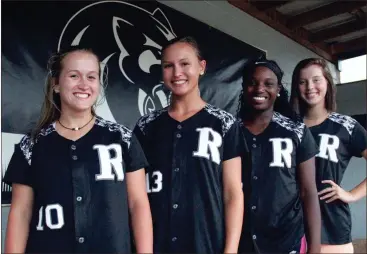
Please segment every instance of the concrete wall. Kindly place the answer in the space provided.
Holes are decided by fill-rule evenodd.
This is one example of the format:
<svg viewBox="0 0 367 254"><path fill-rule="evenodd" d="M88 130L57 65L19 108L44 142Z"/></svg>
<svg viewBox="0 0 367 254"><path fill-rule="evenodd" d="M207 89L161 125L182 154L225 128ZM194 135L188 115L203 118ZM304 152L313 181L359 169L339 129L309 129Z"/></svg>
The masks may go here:
<svg viewBox="0 0 367 254"><path fill-rule="evenodd" d="M337 88L337 112L348 115L352 115L367 114L367 80L362 81L355 82L339 85ZM352 239L365 239L367 234L366 231L366 198L364 198L355 203L351 204L352 222ZM345 176L342 182L342 187L347 190L349 190L353 188L363 180L366 176L367 169L366 160L362 158L352 158L352 159L346 171Z"/></svg>
<svg viewBox="0 0 367 254"><path fill-rule="evenodd" d="M366 239L366 197L354 203L350 204L352 219L352 240L359 239ZM341 187L346 190L351 190L357 185L364 179L366 178L366 160L362 158L352 158L345 173L344 178L341 184Z"/></svg>
<svg viewBox="0 0 367 254"><path fill-rule="evenodd" d="M367 113L367 104L366 100L367 96L367 80L361 80L363 81L354 82L343 84L337 86L337 94L336 98L337 104L337 111L342 114L352 115L365 114Z"/></svg>

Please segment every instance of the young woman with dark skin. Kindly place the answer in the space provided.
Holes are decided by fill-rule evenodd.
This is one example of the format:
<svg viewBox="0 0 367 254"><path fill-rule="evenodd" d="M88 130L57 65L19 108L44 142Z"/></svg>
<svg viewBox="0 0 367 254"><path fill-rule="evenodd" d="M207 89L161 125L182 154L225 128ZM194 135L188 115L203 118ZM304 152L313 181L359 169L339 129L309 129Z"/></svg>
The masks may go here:
<svg viewBox="0 0 367 254"><path fill-rule="evenodd" d="M308 253L320 253L320 213L315 178L315 170L314 157L317 153L317 147L307 127L301 122L288 103L287 93L281 82L283 73L275 61L267 60L262 60L247 65L243 73L243 90L240 97L238 116L242 124L243 136L250 150L247 158L243 159L243 184L245 199L245 216L239 252L248 252L267 253L272 252L283 253L299 253L301 249L301 243L305 233L309 244Z"/></svg>

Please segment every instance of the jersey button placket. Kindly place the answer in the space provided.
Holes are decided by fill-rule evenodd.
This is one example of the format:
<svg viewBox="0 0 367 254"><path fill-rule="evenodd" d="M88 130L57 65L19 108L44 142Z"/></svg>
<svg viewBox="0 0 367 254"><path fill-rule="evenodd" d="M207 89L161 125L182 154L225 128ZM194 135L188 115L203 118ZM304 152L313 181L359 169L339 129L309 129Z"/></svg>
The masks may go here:
<svg viewBox="0 0 367 254"><path fill-rule="evenodd" d="M76 154L76 148L77 148L75 144L74 143L70 146L71 152L71 156L72 160L76 161L78 158Z"/></svg>
<svg viewBox="0 0 367 254"><path fill-rule="evenodd" d="M256 138L254 136L253 141L252 147L255 148L257 147L256 142Z"/></svg>
<svg viewBox="0 0 367 254"><path fill-rule="evenodd" d="M252 138L253 142L252 147L255 148L257 147L256 142L256 137L254 137Z"/></svg>
<svg viewBox="0 0 367 254"><path fill-rule="evenodd" d="M256 218L257 205L256 207L256 205L258 201L258 191L259 191L257 182L258 178L256 170L254 170L253 173L252 179L252 183L251 185L253 186L251 195L250 200L252 204L251 209L251 217ZM254 168L256 168L261 159L261 146L258 147L256 143L257 139L258 138L254 137L252 139L252 152L253 156L252 160L256 162L256 164L254 164ZM252 227L251 229L252 233L252 237L253 241L256 241L257 237L255 233L254 231L253 233L254 228Z"/></svg>
<svg viewBox="0 0 367 254"><path fill-rule="evenodd" d="M85 238L83 237L77 237L77 241L79 244L83 244L85 240Z"/></svg>
<svg viewBox="0 0 367 254"><path fill-rule="evenodd" d="M176 133L176 138L180 139L182 136L182 134L178 131ZM180 124L178 124L177 127L178 130L180 130L182 129L182 125Z"/></svg>
<svg viewBox="0 0 367 254"><path fill-rule="evenodd" d="M74 193L75 196L74 207L76 213L75 222L76 232L76 241L79 247L77 247L78 251L83 252L85 252L85 249L87 245L85 244L86 238L86 237L83 232L85 231L80 228L80 215L81 217L80 209L84 210L83 203L83 198L81 194L81 193L75 192ZM71 162L72 168L73 186L75 190L79 189L81 189L76 187L80 186L75 182L79 182L82 172L79 171L79 167L78 166L80 162L78 157L77 154L77 147L76 143L72 143L70 146L70 154L72 162L72 164Z"/></svg>
<svg viewBox="0 0 367 254"><path fill-rule="evenodd" d="M70 147L72 151L72 158L75 162L78 158L76 154L75 156L76 145L74 144L73 143ZM76 197L76 201L80 203L82 201L82 197L79 195ZM80 239L81 238L82 238L81 236L79 239L78 242ZM83 240L80 241L83 241L84 243L84 237Z"/></svg>
<svg viewBox="0 0 367 254"><path fill-rule="evenodd" d="M181 162L179 154L181 153L181 143L184 142L182 138L182 134L183 128L182 124L177 124L176 129L174 133L174 138L172 166L174 174L172 174L171 183L174 186L178 183L180 182L180 177L181 177L179 173L181 170L180 171ZM178 222L177 216L179 212L179 205L177 202L179 199L179 193L175 191L174 187L172 190L171 201L171 221ZM178 236L176 235L177 227L179 225L175 225L175 223L172 223L170 231L171 231L171 242L172 244L177 245Z"/></svg>

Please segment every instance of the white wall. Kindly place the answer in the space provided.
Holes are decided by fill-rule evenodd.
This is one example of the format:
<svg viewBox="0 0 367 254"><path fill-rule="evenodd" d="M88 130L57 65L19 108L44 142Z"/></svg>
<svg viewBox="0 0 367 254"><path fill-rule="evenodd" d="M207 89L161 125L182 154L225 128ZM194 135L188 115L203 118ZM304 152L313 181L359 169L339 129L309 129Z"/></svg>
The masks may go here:
<svg viewBox="0 0 367 254"><path fill-rule="evenodd" d="M170 0L168 1L160 0L159 2L168 6L211 26L223 32L262 50L267 52L267 58L276 60L285 73L284 80L286 85L290 85L292 72L297 62L305 58L314 57L319 57L318 55L278 32L272 28L225 1L174 1ZM336 83L339 83L339 76L334 65L330 64L331 69Z"/></svg>

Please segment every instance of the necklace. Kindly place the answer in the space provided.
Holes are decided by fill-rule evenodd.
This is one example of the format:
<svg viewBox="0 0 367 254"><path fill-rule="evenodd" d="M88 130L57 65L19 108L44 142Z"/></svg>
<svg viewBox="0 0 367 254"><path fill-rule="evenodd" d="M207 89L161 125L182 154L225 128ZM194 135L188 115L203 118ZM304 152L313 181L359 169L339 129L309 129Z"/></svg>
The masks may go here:
<svg viewBox="0 0 367 254"><path fill-rule="evenodd" d="M60 121L59 119L58 121L62 127L64 127L66 129L73 130L71 131L76 131L80 130L89 124L94 118L94 116L92 116L92 118L84 125L80 127L70 128L63 125Z"/></svg>

